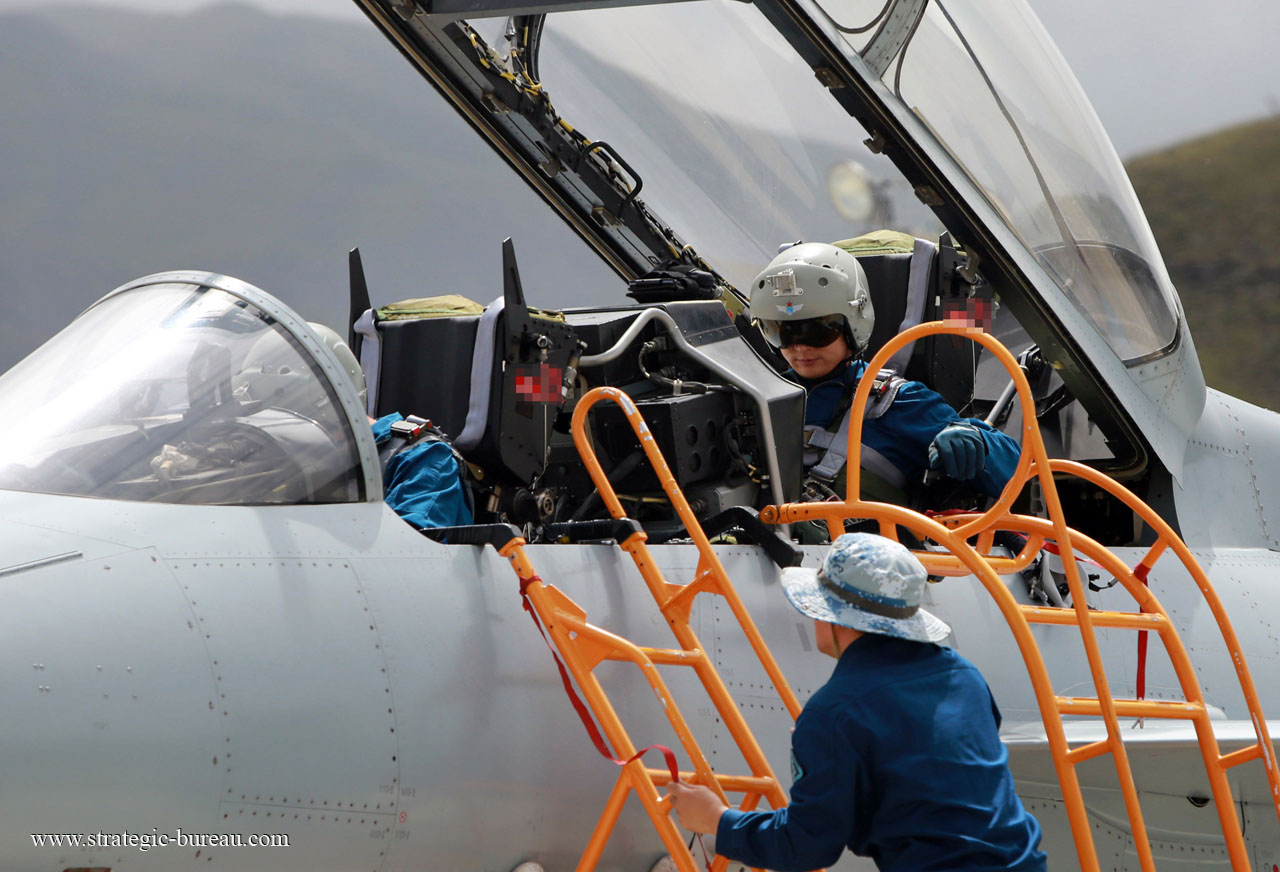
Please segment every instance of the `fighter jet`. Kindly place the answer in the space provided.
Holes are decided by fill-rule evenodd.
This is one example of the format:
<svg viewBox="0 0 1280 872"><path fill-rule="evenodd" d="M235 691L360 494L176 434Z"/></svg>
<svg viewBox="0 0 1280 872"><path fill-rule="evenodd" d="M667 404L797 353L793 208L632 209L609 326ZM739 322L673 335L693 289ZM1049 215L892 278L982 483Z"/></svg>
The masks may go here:
<svg viewBox="0 0 1280 872"><path fill-rule="evenodd" d="M1095 632L1109 680L1098 689L1078 631L1055 618L1033 631L1056 696L1073 701L1058 731L1043 716L1021 650L992 593L974 575L952 572L929 587L927 606L954 629L948 643L978 665L995 692L1020 796L1040 821L1053 868L1272 869L1280 860L1270 745L1260 741L1280 705L1274 669L1280 426L1274 414L1206 387L1182 307L1122 166L1074 77L1024 2L754 0L749 2L357 0L372 23L619 277L604 306L559 310L553 293L574 275L521 276L513 243L493 239L493 301L382 299L353 256L350 337L359 372L314 327L262 289L207 271L153 274L113 290L0 380L0 580L5 592L0 683L6 698L0 868L19 871L202 869L416 872L576 867L619 775L592 747L505 555L519 535L529 564L596 624L645 646L671 645L668 624L620 541L643 529L653 564L669 584L690 584L705 571L706 550L651 467L626 415L638 410L726 573L800 702L824 682L828 668L778 587L783 566L819 561L822 547L794 545L781 506L803 506L802 395L744 314L746 287L782 243L847 240L867 271L876 315L870 354L914 326L964 313L1017 355L1019 377L989 347L950 332L923 337L885 362L1009 433L1040 432L1048 456L1108 475L1153 509L1145 520L1094 478L1059 474L1053 501L1036 481L1017 493L1015 511L1043 520L1057 501L1071 526L1134 568L1169 526L1205 570L1235 636L1227 643L1192 570L1166 555L1146 577L1190 655L1218 749L1263 758L1228 769L1230 802L1215 795L1191 721L1128 717L1123 735L1145 826L1137 831L1117 769L1101 759L1074 766L1086 813L1075 825L1051 745L1056 735L1083 749L1104 734L1092 712L1103 698L1185 701L1175 662L1116 618ZM368 418L395 411L432 418L467 462L475 529L419 530L389 508ZM775 772L787 772L789 711L721 596L698 596L688 618ZM1026 536L983 545L1002 564L1001 596L1049 615L1135 611L1115 565L1048 553L1015 567ZM641 671L610 661L598 676L635 743L681 745ZM744 765L735 734L689 674L666 678L697 742L716 771ZM628 804L594 868L646 872L672 854L639 802ZM575 408L598 386L626 399L579 417L610 487L591 478L572 431ZM911 482L915 508L986 508L944 482ZM1255 679L1255 712L1237 674L1246 659ZM1238 820L1245 851L1232 849L1223 821ZM602 491L613 491L630 521L619 526ZM837 869L870 870L869 861L846 857Z"/></svg>

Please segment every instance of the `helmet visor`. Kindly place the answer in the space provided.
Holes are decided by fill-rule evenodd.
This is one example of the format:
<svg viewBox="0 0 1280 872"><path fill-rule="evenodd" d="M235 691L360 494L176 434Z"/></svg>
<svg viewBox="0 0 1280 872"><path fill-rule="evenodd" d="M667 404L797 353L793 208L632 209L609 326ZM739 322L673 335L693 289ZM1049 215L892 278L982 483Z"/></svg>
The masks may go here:
<svg viewBox="0 0 1280 872"><path fill-rule="evenodd" d="M815 318L787 321L767 319L758 319L758 323L763 334L768 342L778 348L785 348L797 345L802 345L815 348L826 347L844 334L845 317L839 313Z"/></svg>

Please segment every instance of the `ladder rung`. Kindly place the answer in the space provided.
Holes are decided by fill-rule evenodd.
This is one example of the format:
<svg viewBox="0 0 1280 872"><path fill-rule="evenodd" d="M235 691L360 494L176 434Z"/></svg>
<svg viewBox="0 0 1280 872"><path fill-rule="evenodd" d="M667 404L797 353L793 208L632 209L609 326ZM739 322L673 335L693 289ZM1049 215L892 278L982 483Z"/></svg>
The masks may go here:
<svg viewBox="0 0 1280 872"><path fill-rule="evenodd" d="M675 665L696 665L704 660L702 652L693 650L642 647L638 649L649 658L654 664ZM616 656L611 656L606 659L631 660L625 656L620 654Z"/></svg>
<svg viewBox="0 0 1280 872"><path fill-rule="evenodd" d="M961 577L972 574L972 569L953 555L939 552L916 552L916 556L924 563L931 574L955 577ZM997 575L1011 575L1025 568L1024 564L1020 565L1017 561L1011 558L994 557L986 556L985 560Z"/></svg>
<svg viewBox="0 0 1280 872"><path fill-rule="evenodd" d="M1115 699L1114 704L1117 716L1122 717L1178 719L1193 719L1205 710L1202 704L1185 701L1166 701ZM1102 716L1101 702L1095 698L1055 697L1059 711L1064 714Z"/></svg>
<svg viewBox="0 0 1280 872"><path fill-rule="evenodd" d="M1238 750L1229 754L1221 756L1219 760L1220 765L1225 769L1259 758L1261 755L1261 748L1259 744L1255 742L1254 744Z"/></svg>
<svg viewBox="0 0 1280 872"><path fill-rule="evenodd" d="M723 790L731 792L766 794L776 786L775 780L769 777L753 776L726 775L718 773L713 773ZM666 769L646 768L647 773L656 785L662 786L671 782L670 772ZM680 775L681 781L690 781L696 777L696 773L682 771Z"/></svg>
<svg viewBox="0 0 1280 872"><path fill-rule="evenodd" d="M1107 739L1103 739L1068 751L1066 757L1068 762L1075 765L1111 751L1111 742Z"/></svg>
<svg viewBox="0 0 1280 872"><path fill-rule="evenodd" d="M1167 625L1168 621L1163 615L1153 614L1089 610L1089 617L1093 626L1141 630L1157 630ZM1056 608L1022 605L1021 609L1028 622L1055 625L1078 625L1078 619L1075 610L1070 608Z"/></svg>

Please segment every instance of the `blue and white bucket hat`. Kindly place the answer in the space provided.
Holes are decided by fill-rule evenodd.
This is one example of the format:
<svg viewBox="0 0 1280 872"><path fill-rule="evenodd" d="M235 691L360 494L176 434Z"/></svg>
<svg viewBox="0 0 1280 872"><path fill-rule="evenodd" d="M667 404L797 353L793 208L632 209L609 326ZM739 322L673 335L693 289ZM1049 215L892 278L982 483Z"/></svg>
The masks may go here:
<svg viewBox="0 0 1280 872"><path fill-rule="evenodd" d="M785 569L782 576L783 590L793 606L806 616L866 632L882 634L918 642L940 642L950 634L950 626L920 607L927 578L926 569L909 550L899 543L878 535L863 533L852 533L839 536L829 550L820 569L797 567Z"/></svg>

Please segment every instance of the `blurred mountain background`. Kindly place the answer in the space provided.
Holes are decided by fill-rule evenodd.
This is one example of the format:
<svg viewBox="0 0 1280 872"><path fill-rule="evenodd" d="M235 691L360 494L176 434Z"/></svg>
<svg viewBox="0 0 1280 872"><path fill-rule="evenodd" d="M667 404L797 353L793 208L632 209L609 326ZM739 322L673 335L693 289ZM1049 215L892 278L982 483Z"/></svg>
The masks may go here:
<svg viewBox="0 0 1280 872"><path fill-rule="evenodd" d="M1271 118L1230 128L1128 161L1127 170L1147 215L1174 284L1178 290L1209 385L1262 406L1280 411L1280 234L1280 118Z"/></svg>
<svg viewBox="0 0 1280 872"><path fill-rule="evenodd" d="M368 23L277 15L249 5L222 4L179 14L61 6L0 12L0 289L9 310L0 321L0 372L13 365L106 291L132 278L169 269L205 269L234 275L276 294L309 318L341 326L347 314L346 250L360 245L375 303L439 293L461 293L486 303L501 291L499 242L513 235L531 303L549 305L624 302L622 284L464 124ZM1280 327L1280 253L1271 243L1280 220L1280 121L1266 118L1130 159L1129 170L1178 289L1211 386L1280 410L1280 368L1273 331ZM502 210L476 208L498 200Z"/></svg>
<svg viewBox="0 0 1280 872"><path fill-rule="evenodd" d="M486 303L501 294L501 240L513 235L530 302L567 305L591 301L593 287L621 284L538 199L369 25L273 15L247 5L223 4L180 15L85 7L0 13L0 286L12 309L0 321L0 371L6 370L110 289L142 275L174 269L210 270L235 276L276 294L306 317L342 328L347 318L347 250L360 246L374 304L433 294L460 293ZM501 200L502 221L497 226L479 202ZM558 276L564 287L540 286L538 277Z"/></svg>

